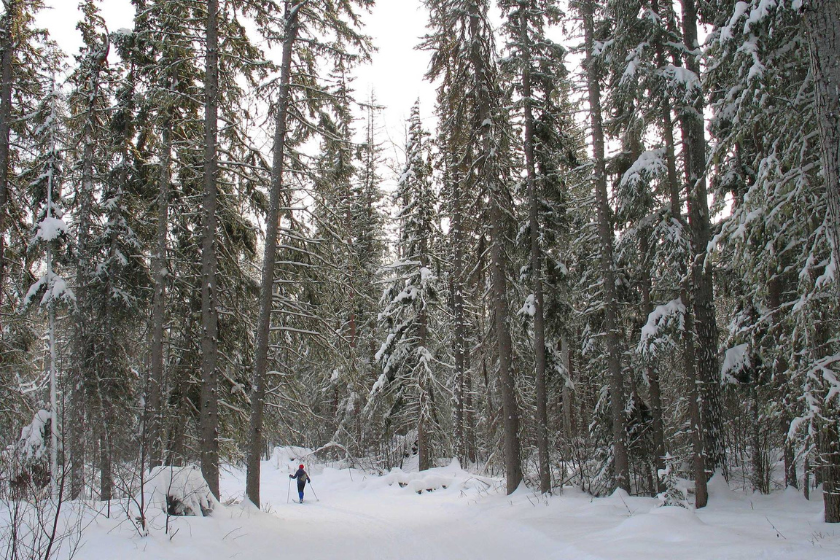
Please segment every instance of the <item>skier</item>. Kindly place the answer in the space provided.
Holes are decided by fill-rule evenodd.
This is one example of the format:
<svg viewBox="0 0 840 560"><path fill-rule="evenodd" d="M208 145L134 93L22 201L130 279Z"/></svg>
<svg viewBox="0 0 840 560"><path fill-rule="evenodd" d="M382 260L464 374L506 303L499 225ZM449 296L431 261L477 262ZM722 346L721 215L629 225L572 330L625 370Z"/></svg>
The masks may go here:
<svg viewBox="0 0 840 560"><path fill-rule="evenodd" d="M300 463L298 471L293 475L289 475L289 479L297 479L297 486L299 497L299 503L303 503L304 493L304 488L306 483L311 481L308 475L304 469L304 465Z"/></svg>

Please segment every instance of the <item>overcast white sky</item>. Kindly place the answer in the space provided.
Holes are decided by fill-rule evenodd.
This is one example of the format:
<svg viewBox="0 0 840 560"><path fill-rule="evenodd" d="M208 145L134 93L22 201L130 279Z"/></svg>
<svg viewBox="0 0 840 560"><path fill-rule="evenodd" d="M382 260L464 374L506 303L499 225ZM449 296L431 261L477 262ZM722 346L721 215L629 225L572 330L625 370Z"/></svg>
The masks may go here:
<svg viewBox="0 0 840 560"><path fill-rule="evenodd" d="M380 105L386 106L380 116L381 133L380 141L392 141L399 146L404 140L404 123L415 100L421 98L421 112L430 125L434 99L434 87L423 79L430 57L429 53L415 50L421 36L425 33L426 13L419 0L379 0L370 14L364 14L365 32L373 38L378 51L374 53L372 63L358 68L354 85L359 100L366 100L372 89ZM80 35L75 26L80 17L77 0L46 0L47 9L41 12L37 22L47 29L68 55L76 54L81 43ZM109 30L133 27L134 9L128 0L100 0L99 5Z"/></svg>

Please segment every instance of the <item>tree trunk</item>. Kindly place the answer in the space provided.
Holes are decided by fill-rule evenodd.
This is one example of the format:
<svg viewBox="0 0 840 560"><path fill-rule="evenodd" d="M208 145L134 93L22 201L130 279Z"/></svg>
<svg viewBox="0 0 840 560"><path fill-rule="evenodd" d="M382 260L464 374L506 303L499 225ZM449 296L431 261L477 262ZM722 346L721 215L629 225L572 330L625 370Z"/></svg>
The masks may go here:
<svg viewBox="0 0 840 560"><path fill-rule="evenodd" d="M785 473L785 486L788 487L798 488L798 483L796 465L796 455L793 442L791 438L787 437L787 432L790 426L790 420L784 417L781 421L781 426L784 436L783 453Z"/></svg>
<svg viewBox="0 0 840 560"><path fill-rule="evenodd" d="M218 328L217 289L217 260L215 250L217 191L217 146L218 88L218 47L217 24L218 0L208 0L207 7L206 41L205 112L205 145L204 168L203 225L201 286L202 304L202 333L201 340L202 362L202 385L200 427L200 446L202 474L214 496L219 498L219 438L217 362L217 332Z"/></svg>
<svg viewBox="0 0 840 560"><path fill-rule="evenodd" d="M833 398L827 398L834 390L829 383L817 389L822 392L819 412L815 420L815 446L817 453L815 463L815 484L822 484L824 508L824 522L829 523L840 523L840 411ZM836 312L829 306L822 305L813 310L812 315L813 326L812 349L815 361L823 360L832 355L833 320ZM812 280L819 275L814 269L811 273Z"/></svg>
<svg viewBox="0 0 840 560"><path fill-rule="evenodd" d="M687 263L679 262L679 276L686 278L680 285L680 299L685 308L685 322L682 337L683 354L682 359L684 377L689 388L689 414L692 448L692 468L695 480L695 507L702 508L707 504L708 498L703 432L700 397L697 387L697 381L694 333L694 319L690 286L687 275ZM683 231L690 233L688 225L682 215L681 196L676 164L676 151L671 102L667 92L664 92L660 107L664 142L665 140L667 174L671 219L679 223ZM665 50L659 35L655 43L658 66L663 69L667 64ZM654 1L651 5L653 10L658 13L659 3ZM660 438L659 429L655 428L654 439ZM675 64L680 63L677 57Z"/></svg>
<svg viewBox="0 0 840 560"><path fill-rule="evenodd" d="M450 233L453 253L450 286L450 290L452 294L453 336L455 427L455 436L456 454L461 462L466 459L464 429L465 420L464 399L464 391L466 371L465 364L465 355L467 350L464 299L464 244L465 238L463 222L463 214L462 187L460 183L462 175L454 169L451 177L452 185L452 203L451 228Z"/></svg>
<svg viewBox="0 0 840 560"><path fill-rule="evenodd" d="M786 355L782 351L777 356L772 366L773 370L772 378L776 381L776 392L780 395L782 407L782 414L778 424L778 429L783 441L783 455L785 478L785 487L791 487L798 488L796 465L796 457L793 440L788 435L793 418L789 411L788 400L789 391L786 376L789 366ZM767 303L771 311L770 335L772 340L780 340L784 332L784 327L781 323L783 319L782 302L783 282L778 271L767 281Z"/></svg>
<svg viewBox="0 0 840 560"><path fill-rule="evenodd" d="M15 40L13 33L18 0L8 0L6 13L3 18L0 41L0 47L2 54L0 73L0 124L0 304L2 304L5 273L5 219L7 210L10 155L10 142L13 65L15 45Z"/></svg>
<svg viewBox="0 0 840 560"><path fill-rule="evenodd" d="M551 493L551 482L548 443L548 422L547 413L545 331L543 291L541 272L540 226L538 220L538 201L536 190L534 143L535 132L532 105L531 66L531 47L528 29L528 7L520 5L519 19L520 35L520 47L522 51L522 81L524 108L524 146L529 207L530 257L534 302L534 315L533 319L536 387L536 424L540 487L541 493Z"/></svg>
<svg viewBox="0 0 840 560"><path fill-rule="evenodd" d="M683 345L683 365L688 393L689 416L692 447L692 468L695 479L695 508L699 509L707 506L708 496L705 455L704 450L705 441L703 436L702 409L702 399L697 376L694 338L691 334L694 328L694 316L691 310L691 303L683 301L686 306ZM687 290L683 290L681 296L690 299Z"/></svg>
<svg viewBox="0 0 840 560"><path fill-rule="evenodd" d="M810 475L811 471L810 464L810 453L807 453L804 460L803 469L803 494L806 500L810 500L810 494L811 480Z"/></svg>
<svg viewBox="0 0 840 560"><path fill-rule="evenodd" d="M506 270L504 254L502 225L504 221L499 203L491 197L490 208L491 234L490 258L491 286L495 321L494 326L496 331L502 398L502 408L504 416L504 444L507 487L507 493L510 494L517 489L522 480L519 434L519 412L516 400L516 390L514 376L512 370L512 344L508 319L509 314L506 290Z"/></svg>
<svg viewBox="0 0 840 560"><path fill-rule="evenodd" d="M658 367L650 360L646 360L645 367L649 385L651 408L653 439L653 461L656 477L655 489L657 493L663 491L664 487L658 475L659 471L665 469L665 463L664 424L662 414L662 398ZM640 238L640 251L643 259L641 284L642 296L642 314L646 319L653 311L653 305L651 299L652 284L650 271L651 253L650 243L645 230Z"/></svg>
<svg viewBox="0 0 840 560"><path fill-rule="evenodd" d="M85 482L84 475L85 453L85 440L86 436L85 423L85 387L82 379L76 370L71 391L70 414L68 419L71 427L70 432L70 498L74 500L83 497Z"/></svg>
<svg viewBox="0 0 840 560"><path fill-rule="evenodd" d="M270 189L270 197L267 221L260 295L260 310L256 335L256 350L253 386L250 397L251 407L247 460L246 493L251 502L259 508L260 502L260 452L263 447L263 423L271 316L280 204L280 198L283 182L285 147L287 128L287 117L290 94L292 51L297 38L299 9L306 2L302 2L292 7L287 6L281 67L280 88L277 106L277 117L273 148L273 162Z"/></svg>
<svg viewBox="0 0 840 560"><path fill-rule="evenodd" d="M630 485L625 423L625 391L620 359L619 337L617 330L617 300L613 262L613 234L607 188L605 157L605 145L601 105L600 72L593 54L595 39L593 0L587 0L582 3L584 24L586 56L585 61L591 122L595 171L593 179L596 197L600 257L605 303L604 314L607 346L613 432L615 486L629 492Z"/></svg>
<svg viewBox="0 0 840 560"><path fill-rule="evenodd" d="M682 215L680 187L676 163L676 150L671 101L667 88L663 87L662 97L660 106L663 136L665 143L668 191L671 219L680 224L683 231L688 231L687 225ZM662 417L661 389L657 371L651 379L651 394L653 413L654 446L657 454L656 463L657 470L665 468L664 423ZM696 483L695 495L699 497L699 501L705 505L707 492L705 476L698 475L706 469L702 465L703 457L702 446L697 447L698 439L692 436L694 462L695 467L700 466L700 470L695 469L695 478L700 481ZM694 345L687 327L682 334L684 375L687 379L694 380ZM661 35L656 34L655 49L658 67L663 68L667 67L667 59ZM695 399L689 405L692 426L699 430L699 405ZM686 289L680 289L681 302L686 306L686 315L690 313L690 304ZM686 276L687 265L685 262L679 262L680 277ZM659 2L654 0L651 5L653 10L659 15ZM664 490L657 475L657 483L659 490ZM646 307L652 311L652 303Z"/></svg>
<svg viewBox="0 0 840 560"><path fill-rule="evenodd" d="M429 398L428 391L421 379L420 388L420 397L417 441L419 469L421 471L430 469L432 465L428 434L428 426L430 415L428 410L429 404Z"/></svg>
<svg viewBox="0 0 840 560"><path fill-rule="evenodd" d="M428 432L433 414L432 407L434 403L430 393L432 388L428 383L432 380L427 379L426 366L422 363L419 369L418 387L420 395L418 427L418 446L419 470L426 470L433 467L431 446ZM426 349L428 342L428 315L425 306L425 300L421 301L417 319L418 325L417 330L418 348ZM420 267L430 267L428 260L428 247L426 234L420 239L419 252ZM369 133L368 144L373 145L373 134L371 129Z"/></svg>
<svg viewBox="0 0 840 560"><path fill-rule="evenodd" d="M704 120L704 101L701 91L696 91L692 105L684 108L682 115L684 149L686 153L686 172L692 252L691 273L691 292L695 327L694 332L696 344L696 373L701 403L701 428L704 435L705 469L708 477L717 469L721 468L726 477L725 450L723 443L723 425L720 398L720 375L718 361L718 335L715 313L713 279L711 271L706 262L708 245L711 238L711 225L708 206L706 176L706 146ZM689 50L685 56L687 69L700 78L700 64L696 54L700 49L697 38L697 14L694 0L681 0L684 42Z"/></svg>
<svg viewBox="0 0 840 560"><path fill-rule="evenodd" d="M465 375L465 398L464 402L465 408L466 455L467 462L473 464L477 462L476 427L475 420L475 403L473 387L473 377L471 369L467 368Z"/></svg>
<svg viewBox="0 0 840 560"><path fill-rule="evenodd" d="M805 7L803 20L808 38L810 50L811 70L815 86L817 119L819 124L821 149L822 168L828 196L830 224L829 233L836 262L840 262L840 23L840 3L835 0L809 0ZM840 298L840 282L834 283Z"/></svg>
<svg viewBox="0 0 840 560"><path fill-rule="evenodd" d="M85 122L82 131L82 144L81 181L77 194L78 206L75 218L78 222L76 241L77 254L75 295L76 303L73 313L74 330L72 336L73 374L71 402L71 499L79 498L84 490L85 434L85 420L94 416L86 407L88 385L94 378L90 362L93 351L88 328L91 313L88 290L94 271L94 267L90 253L91 230L93 218L94 192L94 167L95 148L94 129L96 106L100 85L99 74L106 62L110 44L106 42L101 51L90 55L94 57L91 65L89 81L91 89L88 93L88 103Z"/></svg>
<svg viewBox="0 0 840 560"><path fill-rule="evenodd" d="M824 519L826 523L840 523L840 419L840 413L835 406L829 406L825 411L825 417L820 423L819 454L820 461L819 466L823 488L823 497L825 510Z"/></svg>
<svg viewBox="0 0 840 560"><path fill-rule="evenodd" d="M507 260L505 250L505 218L503 210L503 189L497 167L495 153L498 148L495 143L492 107L498 101L492 97L498 86L491 79L491 69L481 45L487 38L482 36L480 25L484 16L477 1L468 5L470 43L469 60L473 69L477 92L475 121L471 123L479 143L476 164L478 168L478 179L488 194L490 229L490 263L491 283L490 296L493 307L494 323L499 363L504 421L504 446L507 494L511 494L517 489L522 480L519 433L519 414L514 376L512 369L512 352L507 295Z"/></svg>
<svg viewBox="0 0 840 560"><path fill-rule="evenodd" d="M574 361L572 355L571 345L567 334L563 334L561 338L561 353L567 377L567 381L563 383L562 397L563 411L563 427L568 443L576 436L576 429L574 411L574 393L572 389L574 382Z"/></svg>
<svg viewBox="0 0 840 560"><path fill-rule="evenodd" d="M112 456L111 447L111 438L108 429L107 419L103 414L103 425L100 430L99 438L100 490L100 498L104 501L109 501L112 497L113 480L112 475L112 465L111 460Z"/></svg>
<svg viewBox="0 0 840 560"><path fill-rule="evenodd" d="M167 446L163 464L167 466L180 466L185 464L186 448L186 430L190 415L190 408L194 409L194 405L188 401L189 381L186 376L178 376L173 392L169 397L170 406L174 409L174 414L168 431ZM188 330L188 335L192 335L192 329Z"/></svg>
<svg viewBox="0 0 840 560"><path fill-rule="evenodd" d="M167 244L169 209L169 194L171 178L171 157L172 141L171 120L167 119L163 126L158 203L158 212L154 254L151 265L154 290L152 312L152 333L148 412L149 466L153 468L162 464L163 444L162 426L163 422L162 398L164 379L164 332L167 272L166 268L167 258Z"/></svg>
<svg viewBox="0 0 840 560"><path fill-rule="evenodd" d="M750 387L750 396L752 408L751 414L752 420L750 439L751 439L751 460L753 488L763 494L768 494L770 490L767 478L767 465L764 457L762 435L762 427L760 422L759 405L759 396L757 383L753 382Z"/></svg>

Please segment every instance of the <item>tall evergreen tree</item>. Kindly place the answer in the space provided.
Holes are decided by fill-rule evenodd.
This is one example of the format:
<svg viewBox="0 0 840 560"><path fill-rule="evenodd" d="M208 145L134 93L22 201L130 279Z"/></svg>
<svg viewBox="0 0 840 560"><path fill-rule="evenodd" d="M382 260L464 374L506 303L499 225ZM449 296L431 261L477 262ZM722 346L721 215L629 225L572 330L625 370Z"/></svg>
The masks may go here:
<svg viewBox="0 0 840 560"><path fill-rule="evenodd" d="M71 497L80 497L84 491L85 445L90 412L96 411L91 400L95 390L97 341L90 318L94 315L95 296L93 292L96 279L95 230L101 209L97 204L97 194L105 178L108 146L107 112L109 105L110 71L106 61L111 45L100 14L94 3L90 1L82 5L84 18L78 25L84 45L77 59L79 65L70 79L73 89L70 96L71 120L75 133L74 144L79 147L75 157L74 180L76 187L73 205L74 263L76 304L74 310L72 344L72 369L70 417Z"/></svg>
<svg viewBox="0 0 840 560"><path fill-rule="evenodd" d="M595 5L591 0L582 0L580 7L584 28L586 55L585 59L594 161L593 186L595 191L598 220L598 233L600 245L600 263L603 282L605 329L608 358L613 447L615 486L629 492L630 486L624 411L625 389L622 369L618 319L618 304L616 290L616 277L614 268L612 219L607 190L606 162L600 81L601 71L594 43L604 38L596 36Z"/></svg>
<svg viewBox="0 0 840 560"><path fill-rule="evenodd" d="M375 357L383 370L369 397L369 408L386 393L390 395L384 420L386 425L394 424L396 429L407 425L416 432L420 471L432 467L434 433L439 431L438 408L444 383L441 377L435 337L436 306L439 302L438 280L433 271L439 258L434 252L436 238L439 234L436 221L436 194L433 189L430 156L427 143L428 134L422 128L418 102L412 107L406 149L406 161L393 199L398 209L399 237L397 244L398 259L387 265L388 283L382 297L384 309L379 315L386 337Z"/></svg>
<svg viewBox="0 0 840 560"><path fill-rule="evenodd" d="M488 16L489 2L477 0L466 0L459 2L441 2L429 0L431 34L426 38L423 46L434 51L429 78L446 78L439 90L439 97L450 123L444 124L455 143L455 152L463 161L458 179L461 184L454 188L452 215L463 213L462 202L481 208L489 245L487 249L490 280L489 303L492 313L501 391L504 434L504 457L508 493L515 491L522 479L518 407L512 357L513 352L509 320L508 281L510 226L513 213L509 186L510 168L507 160L507 116L497 68L494 38ZM457 256L453 273L456 280L455 297L460 298L462 270ZM453 240L458 254L462 254L461 224L453 224ZM463 349L465 345L463 329L456 324L456 347ZM448 103L470 100L466 107L458 109ZM456 402L456 410L460 410L462 405Z"/></svg>
<svg viewBox="0 0 840 560"><path fill-rule="evenodd" d="M219 439L217 358L218 346L218 316L217 261L216 251L218 175L217 128L219 96L218 0L208 0L206 9L204 98L205 108L204 133L204 174L202 260L202 322L201 326L202 384L201 411L201 463L202 473L214 496L219 497Z"/></svg>
<svg viewBox="0 0 840 560"><path fill-rule="evenodd" d="M505 59L506 66L514 66L509 71L517 73L514 83L520 83L523 127L523 146L527 192L529 247L529 269L532 287L533 336L536 382L536 427L541 492L548 493L551 489L546 377L548 348L547 350L543 269L543 233L540 218L544 193L538 183L553 180L545 176L546 161L544 155L547 150L559 153L568 148L561 136L569 131L557 131L558 135L553 140L558 144L538 146L541 140L538 129L539 123L558 117L552 97L559 90L558 83L565 79L563 60L565 50L546 36L546 27L560 21L560 9L554 1L504 1L500 3L507 16L506 29L509 36L510 56ZM562 121L556 121L551 125L559 125Z"/></svg>

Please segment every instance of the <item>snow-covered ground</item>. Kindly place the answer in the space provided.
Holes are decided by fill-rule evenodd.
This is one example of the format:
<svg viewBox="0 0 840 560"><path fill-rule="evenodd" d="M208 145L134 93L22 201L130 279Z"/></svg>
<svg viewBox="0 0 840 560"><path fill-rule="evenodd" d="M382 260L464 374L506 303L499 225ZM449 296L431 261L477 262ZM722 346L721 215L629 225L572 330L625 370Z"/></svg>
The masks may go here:
<svg viewBox="0 0 840 560"><path fill-rule="evenodd" d="M97 517L87 529L77 557L85 560L140 559L181 560L262 559L483 559L629 559L745 559L835 560L840 558L840 526L823 524L821 500L808 501L794 491L767 496L736 493L712 481L710 506L698 513L677 507L656 507L656 500L620 495L596 499L570 488L563 495L544 499L524 489L506 497L500 480L473 476L454 465L421 473L396 471L378 478L356 470L334 469L312 464L310 472L318 500L309 487L303 505L286 499L295 496L294 482L290 487L288 474L298 463L280 455L262 465L262 511L240 505L219 506L213 516L170 518L169 535L164 531L165 515L153 512L151 535L142 539L118 508L111 508L115 518ZM222 502L241 499L244 488L244 472L227 471L222 480Z"/></svg>

